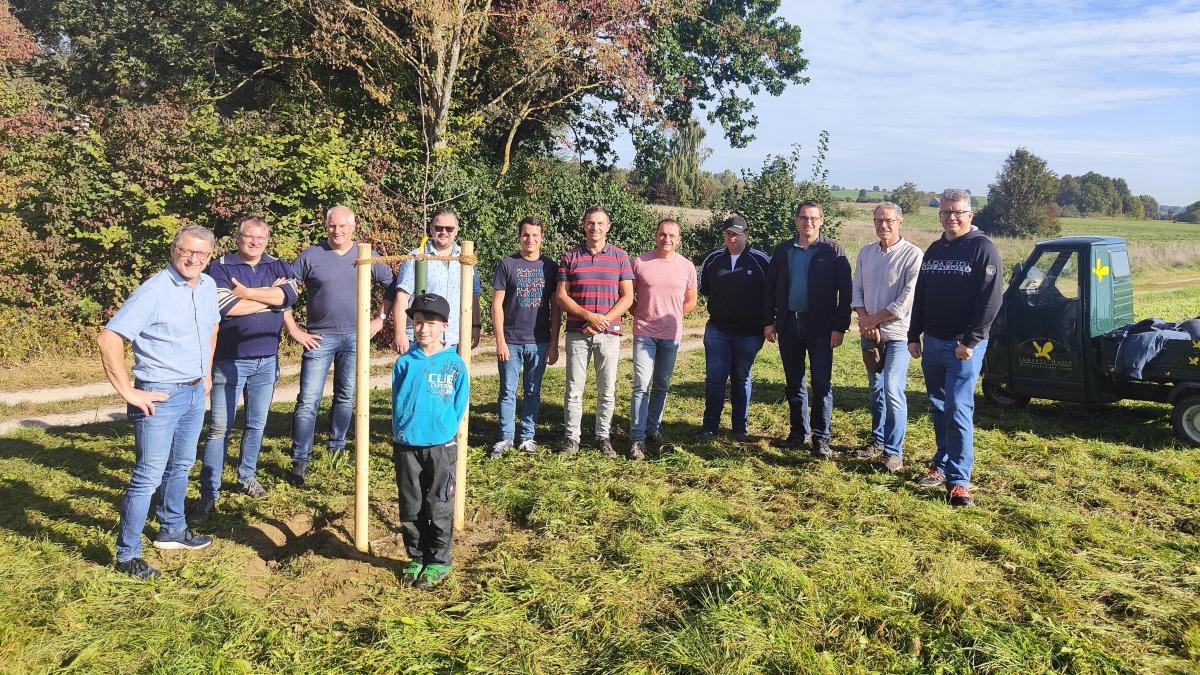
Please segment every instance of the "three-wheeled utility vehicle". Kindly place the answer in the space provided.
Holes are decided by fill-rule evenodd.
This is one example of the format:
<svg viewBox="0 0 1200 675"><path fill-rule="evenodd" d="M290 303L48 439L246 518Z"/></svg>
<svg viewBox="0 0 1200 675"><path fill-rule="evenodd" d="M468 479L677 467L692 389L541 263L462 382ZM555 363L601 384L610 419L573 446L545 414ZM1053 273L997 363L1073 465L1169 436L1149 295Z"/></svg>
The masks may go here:
<svg viewBox="0 0 1200 675"><path fill-rule="evenodd" d="M1193 445L1200 446L1200 340L1168 340L1157 356L1144 367L1141 379L1122 378L1114 369L1119 341L1104 334L1133 321L1133 287L1126 241L1122 237L1076 236L1038 242L1026 262L1017 264L1004 296L1002 308L991 330L983 371L983 390L986 400L1002 406L1021 406L1035 398L1091 404L1109 403L1124 399L1164 402L1174 404L1173 423L1178 436Z"/></svg>

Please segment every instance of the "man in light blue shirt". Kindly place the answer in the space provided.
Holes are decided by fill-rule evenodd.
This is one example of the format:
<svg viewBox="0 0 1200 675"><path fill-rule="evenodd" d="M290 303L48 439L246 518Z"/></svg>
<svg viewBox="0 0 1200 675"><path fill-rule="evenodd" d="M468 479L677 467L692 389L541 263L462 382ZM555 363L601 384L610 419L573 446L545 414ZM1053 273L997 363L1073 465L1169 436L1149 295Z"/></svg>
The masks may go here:
<svg viewBox="0 0 1200 675"><path fill-rule="evenodd" d="M461 264L456 261L427 261L427 288L421 292L439 295L448 301L450 308L450 316L443 340L447 346L453 347L459 344L461 305ZM398 353L404 354L408 352L413 336L411 322L402 316L410 306L415 288L415 261L409 260L402 264L395 280L395 345ZM424 249L414 249L408 254L415 255L459 256L462 248L455 241L459 230L459 221L456 213L450 209L443 209L434 213L427 228L429 239ZM477 269L473 266L472 350L478 345L480 337L480 322L478 300L481 290Z"/></svg>
<svg viewBox="0 0 1200 675"><path fill-rule="evenodd" d="M191 533L185 522L184 503L188 474L194 461L205 412L205 401L211 386L211 368L219 320L215 282L203 272L213 251L214 234L205 227L191 225L179 229L170 248L170 264L136 289L96 338L108 380L127 403L135 434L135 463L122 505L115 560L117 569L138 579L157 578L161 573L141 559L141 532L145 525L152 496L157 490L160 498L156 516L161 528L152 545L165 550L196 550L211 545L211 537ZM131 341L135 360L132 382L125 368L123 340Z"/></svg>

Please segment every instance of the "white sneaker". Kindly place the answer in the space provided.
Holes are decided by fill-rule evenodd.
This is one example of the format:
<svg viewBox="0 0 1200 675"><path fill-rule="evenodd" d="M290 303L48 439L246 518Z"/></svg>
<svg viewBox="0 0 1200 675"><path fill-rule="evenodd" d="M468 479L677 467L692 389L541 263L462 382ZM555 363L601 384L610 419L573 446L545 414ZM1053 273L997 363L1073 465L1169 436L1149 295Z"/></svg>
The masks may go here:
<svg viewBox="0 0 1200 675"><path fill-rule="evenodd" d="M503 455L504 451L513 447L513 443L511 439L505 439L495 443L492 448L489 454L489 459L498 459Z"/></svg>
<svg viewBox="0 0 1200 675"><path fill-rule="evenodd" d="M538 447L533 439L529 439L520 443L518 447L520 450L530 455L534 455L538 452Z"/></svg>

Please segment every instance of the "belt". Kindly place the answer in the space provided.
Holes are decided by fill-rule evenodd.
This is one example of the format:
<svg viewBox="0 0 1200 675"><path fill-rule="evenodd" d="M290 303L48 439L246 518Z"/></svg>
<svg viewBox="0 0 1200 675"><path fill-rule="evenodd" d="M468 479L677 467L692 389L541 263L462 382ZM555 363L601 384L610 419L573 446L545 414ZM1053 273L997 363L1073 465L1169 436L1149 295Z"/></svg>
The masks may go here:
<svg viewBox="0 0 1200 675"><path fill-rule="evenodd" d="M135 387L139 388L145 385L164 385L187 386L191 386L201 382L203 378L197 378L190 381L172 383L156 382L144 381L135 379Z"/></svg>

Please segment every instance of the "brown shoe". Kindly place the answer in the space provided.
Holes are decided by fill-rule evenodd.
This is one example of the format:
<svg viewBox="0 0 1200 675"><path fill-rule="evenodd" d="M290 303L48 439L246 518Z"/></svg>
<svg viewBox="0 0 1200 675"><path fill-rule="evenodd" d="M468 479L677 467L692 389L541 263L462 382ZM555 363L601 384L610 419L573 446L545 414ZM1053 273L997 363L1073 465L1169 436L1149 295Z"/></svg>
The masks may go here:
<svg viewBox="0 0 1200 675"><path fill-rule="evenodd" d="M595 442L595 446L601 453L603 455L608 458L615 458L619 457L618 453L614 449L608 437L604 437L602 438L597 438Z"/></svg>
<svg viewBox="0 0 1200 675"><path fill-rule="evenodd" d="M858 448L855 452L856 457L860 459L870 459L878 456L884 452L884 447L882 443L874 440Z"/></svg>
<svg viewBox="0 0 1200 675"><path fill-rule="evenodd" d="M631 446L629 454L629 459L631 460L638 461L645 460L645 443L642 441L634 441Z"/></svg>
<svg viewBox="0 0 1200 675"><path fill-rule="evenodd" d="M879 466L882 471L893 474L899 472L903 467L903 462L901 456L891 455L886 455L879 461Z"/></svg>

